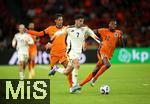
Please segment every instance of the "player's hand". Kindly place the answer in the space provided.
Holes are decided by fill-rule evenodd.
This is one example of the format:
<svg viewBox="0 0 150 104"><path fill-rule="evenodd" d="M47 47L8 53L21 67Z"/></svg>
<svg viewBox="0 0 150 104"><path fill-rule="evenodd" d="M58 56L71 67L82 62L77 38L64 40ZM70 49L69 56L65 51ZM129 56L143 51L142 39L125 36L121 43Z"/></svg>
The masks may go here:
<svg viewBox="0 0 150 104"><path fill-rule="evenodd" d="M101 41L99 44L100 49L102 47L103 43Z"/></svg>
<svg viewBox="0 0 150 104"><path fill-rule="evenodd" d="M12 45L13 48L16 48L16 45Z"/></svg>
<svg viewBox="0 0 150 104"><path fill-rule="evenodd" d="M28 33L29 30L26 28L24 28L24 32Z"/></svg>
<svg viewBox="0 0 150 104"><path fill-rule="evenodd" d="M83 51L86 51L87 47L86 43L84 41L83 46Z"/></svg>
<svg viewBox="0 0 150 104"><path fill-rule="evenodd" d="M46 50L50 49L52 45L52 44L48 42L45 46Z"/></svg>
<svg viewBox="0 0 150 104"><path fill-rule="evenodd" d="M55 33L51 38L50 40L53 41L56 37Z"/></svg>

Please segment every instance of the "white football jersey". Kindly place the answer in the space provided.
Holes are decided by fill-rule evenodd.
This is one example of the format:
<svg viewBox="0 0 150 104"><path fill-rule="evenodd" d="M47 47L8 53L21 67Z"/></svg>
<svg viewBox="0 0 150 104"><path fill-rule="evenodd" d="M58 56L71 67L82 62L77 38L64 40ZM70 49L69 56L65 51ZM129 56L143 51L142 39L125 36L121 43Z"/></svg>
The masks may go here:
<svg viewBox="0 0 150 104"><path fill-rule="evenodd" d="M83 42L85 41L85 35L93 35L94 33L90 28L86 27L82 27L78 28L74 26L67 28L66 31L68 35L67 38L67 50L70 51L68 50L72 51L70 50L77 52L77 53L81 53L82 51Z"/></svg>
<svg viewBox="0 0 150 104"><path fill-rule="evenodd" d="M22 33L17 33L17 35L16 33L12 42L13 45L16 45L16 48L19 53L28 53L29 44L34 44L34 42L32 38L29 34L25 33L21 34Z"/></svg>

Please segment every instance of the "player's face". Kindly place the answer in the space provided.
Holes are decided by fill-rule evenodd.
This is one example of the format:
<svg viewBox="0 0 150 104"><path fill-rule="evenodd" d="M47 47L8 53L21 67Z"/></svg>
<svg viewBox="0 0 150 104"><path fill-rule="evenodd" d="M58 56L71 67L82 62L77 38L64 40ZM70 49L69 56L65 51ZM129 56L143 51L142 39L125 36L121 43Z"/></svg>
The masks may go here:
<svg viewBox="0 0 150 104"><path fill-rule="evenodd" d="M35 25L33 24L35 23L29 23L29 24L28 28L32 30L34 30Z"/></svg>
<svg viewBox="0 0 150 104"><path fill-rule="evenodd" d="M59 17L55 20L56 26L61 27L63 26L63 17Z"/></svg>
<svg viewBox="0 0 150 104"><path fill-rule="evenodd" d="M75 20L75 24L77 27L81 27L84 23L84 19L82 18L78 19Z"/></svg>
<svg viewBox="0 0 150 104"><path fill-rule="evenodd" d="M20 33L23 33L24 31L24 27L25 29L24 25L19 25L19 29L18 29Z"/></svg>
<svg viewBox="0 0 150 104"><path fill-rule="evenodd" d="M111 30L115 30L115 29L117 25L116 21L110 21L109 24L109 29Z"/></svg>

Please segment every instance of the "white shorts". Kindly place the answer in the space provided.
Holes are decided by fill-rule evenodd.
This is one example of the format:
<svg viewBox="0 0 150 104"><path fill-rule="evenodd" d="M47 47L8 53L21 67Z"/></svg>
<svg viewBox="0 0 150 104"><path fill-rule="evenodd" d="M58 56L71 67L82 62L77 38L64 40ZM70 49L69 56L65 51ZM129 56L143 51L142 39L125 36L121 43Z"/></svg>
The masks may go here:
<svg viewBox="0 0 150 104"><path fill-rule="evenodd" d="M74 51L71 51L68 53L69 59L74 60L75 59L79 59L81 54L82 53L78 53Z"/></svg>
<svg viewBox="0 0 150 104"><path fill-rule="evenodd" d="M82 53L78 53L74 51L70 51L68 54L69 61L68 65L73 66L74 66L73 63L74 58L75 59L79 59L81 54Z"/></svg>
<svg viewBox="0 0 150 104"><path fill-rule="evenodd" d="M19 53L18 51L18 59L19 61L23 61L27 62L29 57L29 54L27 53Z"/></svg>

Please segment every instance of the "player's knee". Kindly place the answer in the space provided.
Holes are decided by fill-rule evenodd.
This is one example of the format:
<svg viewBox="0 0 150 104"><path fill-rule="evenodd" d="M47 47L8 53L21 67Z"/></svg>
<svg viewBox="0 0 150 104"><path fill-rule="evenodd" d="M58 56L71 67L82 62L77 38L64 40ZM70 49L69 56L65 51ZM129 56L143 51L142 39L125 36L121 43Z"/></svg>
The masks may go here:
<svg viewBox="0 0 150 104"><path fill-rule="evenodd" d="M24 65L22 61L20 61L19 64L21 66L23 66Z"/></svg>
<svg viewBox="0 0 150 104"><path fill-rule="evenodd" d="M72 72L67 72L65 73L63 74L67 76Z"/></svg>
<svg viewBox="0 0 150 104"><path fill-rule="evenodd" d="M68 75L68 70L64 70L63 73L64 75Z"/></svg>
<svg viewBox="0 0 150 104"><path fill-rule="evenodd" d="M64 75L68 76L69 74L70 73L64 72Z"/></svg>
<svg viewBox="0 0 150 104"><path fill-rule="evenodd" d="M64 67L65 68L67 68L68 62L69 61L63 61L65 62L61 63Z"/></svg>
<svg viewBox="0 0 150 104"><path fill-rule="evenodd" d="M106 67L108 68L112 66L111 65L110 63L106 63Z"/></svg>
<svg viewBox="0 0 150 104"><path fill-rule="evenodd" d="M70 70L65 70L64 73L64 75L68 76L70 74Z"/></svg>
<svg viewBox="0 0 150 104"><path fill-rule="evenodd" d="M74 68L79 69L80 68L80 64L78 64L74 66L76 67Z"/></svg>
<svg viewBox="0 0 150 104"><path fill-rule="evenodd" d="M97 72L95 70L94 72L93 70L92 75L95 76Z"/></svg>
<svg viewBox="0 0 150 104"><path fill-rule="evenodd" d="M101 68L97 66L99 65L97 65L93 71L92 74L93 72L93 76L95 76L99 70Z"/></svg>

